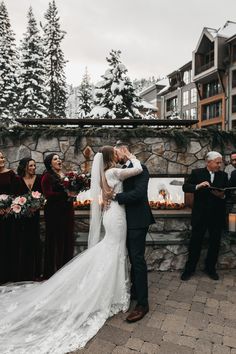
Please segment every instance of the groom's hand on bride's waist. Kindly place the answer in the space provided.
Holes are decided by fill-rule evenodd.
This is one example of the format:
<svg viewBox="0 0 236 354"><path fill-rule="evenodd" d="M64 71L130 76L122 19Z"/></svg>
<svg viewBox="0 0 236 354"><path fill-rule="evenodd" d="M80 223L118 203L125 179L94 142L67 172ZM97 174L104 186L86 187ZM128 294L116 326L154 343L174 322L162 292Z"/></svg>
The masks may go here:
<svg viewBox="0 0 236 354"><path fill-rule="evenodd" d="M103 208L104 210L108 210L110 206L111 200L112 199L104 199L103 202Z"/></svg>

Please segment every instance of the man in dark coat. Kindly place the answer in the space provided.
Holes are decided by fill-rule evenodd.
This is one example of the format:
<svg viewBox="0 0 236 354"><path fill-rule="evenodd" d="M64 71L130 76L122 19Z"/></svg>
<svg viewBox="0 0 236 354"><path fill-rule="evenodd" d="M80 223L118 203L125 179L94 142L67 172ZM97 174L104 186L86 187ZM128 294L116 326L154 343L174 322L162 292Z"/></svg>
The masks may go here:
<svg viewBox="0 0 236 354"><path fill-rule="evenodd" d="M145 258L145 247L146 235L148 231L149 225L155 223L149 204L147 193L149 177L149 174L146 166L142 164L143 172L136 176L126 179L123 183L123 192L115 195L113 199L117 200L119 204L124 204L126 209L127 229L127 245L129 257L131 265L131 299L137 300L137 305L127 318L127 322L134 322L140 320L149 311L148 300L147 268ZM125 157L127 152L127 146L120 142L115 148L121 164L124 164L122 168L128 168L132 167L132 163L126 161Z"/></svg>
<svg viewBox="0 0 236 354"><path fill-rule="evenodd" d="M211 279L218 280L219 277L216 271L216 265L219 251L221 236L225 221L225 196L224 191L210 189L209 187L214 187L225 188L228 184L227 174L220 170L222 162L222 156L218 152L212 151L206 155L206 167L192 170L192 172L189 178L183 186L183 191L189 193L194 193L194 200L192 212L192 234L190 239L188 260L187 260L184 271L181 276L181 279L185 281L189 280L194 273L199 259L203 240L206 231L208 231L209 237L209 243L207 255L205 262L205 272Z"/></svg>

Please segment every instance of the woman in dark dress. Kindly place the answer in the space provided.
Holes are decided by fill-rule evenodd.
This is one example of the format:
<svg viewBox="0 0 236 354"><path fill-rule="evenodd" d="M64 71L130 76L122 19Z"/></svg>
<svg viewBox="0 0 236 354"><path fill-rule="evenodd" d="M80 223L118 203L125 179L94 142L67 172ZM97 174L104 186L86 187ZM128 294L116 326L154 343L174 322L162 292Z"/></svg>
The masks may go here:
<svg viewBox="0 0 236 354"><path fill-rule="evenodd" d="M40 216L39 211L35 211L32 217L23 217L18 221L19 225L20 241L20 250L19 267L19 280L36 280L40 278L41 272L41 254L40 225ZM41 187L41 176L36 174L36 164L34 159L28 158L24 158L20 160L17 170L19 178L20 183L19 190L19 194L22 195L26 194L32 191L42 192Z"/></svg>
<svg viewBox="0 0 236 354"><path fill-rule="evenodd" d="M73 202L67 197L71 194L65 192L62 181L63 177L61 160L57 154L50 154L44 160L46 171L43 176L41 184L43 193L47 200L44 211L45 213L46 233L45 246L44 273L44 277L48 278L54 274L59 269L70 260L72 259L74 251L74 215Z"/></svg>
<svg viewBox="0 0 236 354"><path fill-rule="evenodd" d="M13 216L4 217L4 212L2 209L0 212L0 283L4 283L18 280L18 243L18 238L16 232L16 225L15 220ZM17 195L18 185L18 180L13 170L6 168L5 163L5 159L1 151L0 153L0 194Z"/></svg>

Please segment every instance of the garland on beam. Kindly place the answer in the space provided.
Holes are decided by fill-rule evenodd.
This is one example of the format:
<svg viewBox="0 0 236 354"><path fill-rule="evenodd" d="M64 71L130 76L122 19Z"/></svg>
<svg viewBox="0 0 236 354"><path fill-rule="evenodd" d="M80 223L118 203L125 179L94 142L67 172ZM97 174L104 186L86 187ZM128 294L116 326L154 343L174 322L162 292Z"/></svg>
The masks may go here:
<svg viewBox="0 0 236 354"><path fill-rule="evenodd" d="M167 128L159 129L143 126L131 129L127 128L118 128L114 126L110 127L90 127L86 128L72 127L48 126L40 126L36 127L28 126L15 126L11 128L2 127L0 129L0 141L4 144L8 138L14 143L29 138L37 139L41 137L49 140L52 138L59 138L63 136L67 136L76 137L75 144L75 149L78 150L81 138L84 137L104 137L108 139L112 137L118 140L128 140L131 138L137 138L156 137L174 140L177 146L183 148L187 148L191 139L204 139L210 143L212 149L217 149L224 155L225 146L230 144L236 149L236 131L220 131L212 128L204 129L174 128Z"/></svg>

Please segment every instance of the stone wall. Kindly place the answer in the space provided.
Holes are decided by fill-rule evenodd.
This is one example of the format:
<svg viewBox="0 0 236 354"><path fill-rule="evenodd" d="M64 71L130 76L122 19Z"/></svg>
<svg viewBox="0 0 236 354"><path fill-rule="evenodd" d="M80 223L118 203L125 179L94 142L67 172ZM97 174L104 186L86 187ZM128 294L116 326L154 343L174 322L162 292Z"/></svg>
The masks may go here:
<svg viewBox="0 0 236 354"><path fill-rule="evenodd" d="M8 138L4 141L0 141L0 151L3 152L10 167L14 169L16 168L20 159L24 157L32 157L37 163L37 169L40 174L44 169L43 161L46 155L52 152L58 153L63 158L64 167L69 170L74 169L89 169L94 155L102 145L114 145L117 139L112 137L112 131L108 136L107 132L97 137L81 137L75 148L76 137L72 136L68 136L54 137L49 139L42 136L36 139L30 137L13 141ZM131 137L129 141L132 151L140 160L146 164L149 170L150 174L156 174L160 175L167 174L171 175L182 174L188 174L193 168L204 167L204 158L207 152L211 150L210 141L206 139L200 140L192 138L187 148L178 146L175 141L168 138L152 137Z"/></svg>
<svg viewBox="0 0 236 354"><path fill-rule="evenodd" d="M47 138L45 133L37 137L21 137L12 139L8 137L4 140L0 138L0 150L4 153L9 167L16 169L20 159L24 157L32 157L37 162L37 172L42 173L44 169L43 161L46 155L52 152L59 154L62 158L65 169L86 171L90 170L94 154L104 145L114 145L120 136L124 136L122 128L117 132L114 127L101 130L98 135L88 136L81 134L79 138L74 134L73 128L71 128L71 134L61 135L61 134L56 137ZM197 137L196 135L190 138L186 147L176 143L176 140L166 136L161 137L145 134L137 134L137 136L126 131L126 141L129 141L131 150L142 162L146 164L151 175L167 175L172 176L189 174L193 168L204 167L204 158L207 152L212 150L211 141L208 137ZM190 234L190 212L184 217L177 213L174 217L170 218L163 214L156 214L156 224L151 227L150 234L147 239L147 256L149 268L162 270L173 269L180 269L183 267L187 253L187 241ZM219 265L226 268L235 267L236 263L235 261L236 247L229 242L224 238L219 261ZM80 235L87 235L89 221L88 217L77 217L75 237L76 237L76 253L85 248L86 240L81 239ZM236 148L229 144L224 146L227 160L231 151Z"/></svg>

